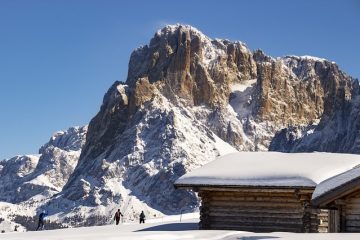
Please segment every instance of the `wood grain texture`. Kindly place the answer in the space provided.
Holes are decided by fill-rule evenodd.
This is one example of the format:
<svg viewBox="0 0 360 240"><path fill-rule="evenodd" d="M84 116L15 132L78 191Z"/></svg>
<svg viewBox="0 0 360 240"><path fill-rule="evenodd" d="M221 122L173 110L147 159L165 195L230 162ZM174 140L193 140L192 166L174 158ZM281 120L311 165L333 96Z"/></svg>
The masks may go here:
<svg viewBox="0 0 360 240"><path fill-rule="evenodd" d="M241 191L239 189L236 191L217 191L207 188L206 190L202 189L198 192L202 200L202 205L200 209L200 229L225 229L249 231L262 232L278 231L297 232L327 232L327 212L321 212L317 209L313 209L310 204L311 194L308 190L303 191L286 189L274 189L273 193L270 189L256 189ZM322 221L320 221L320 212L321 216Z"/></svg>

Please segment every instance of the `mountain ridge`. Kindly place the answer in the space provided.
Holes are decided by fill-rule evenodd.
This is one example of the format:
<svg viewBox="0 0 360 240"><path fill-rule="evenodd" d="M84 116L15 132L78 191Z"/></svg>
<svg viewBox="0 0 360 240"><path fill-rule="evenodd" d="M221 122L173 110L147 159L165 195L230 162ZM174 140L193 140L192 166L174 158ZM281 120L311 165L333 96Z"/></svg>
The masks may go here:
<svg viewBox="0 0 360 240"><path fill-rule="evenodd" d="M90 122L85 135L69 142L53 139L41 149L42 153L53 144L59 144L66 152L81 147L74 169L66 173L68 180L63 181L61 190L47 198L43 205L39 205L34 211L47 208L54 220L72 226L79 226L72 220L81 218L82 225L104 224L110 222L108 214L120 206L127 219L136 219L139 211L144 209L147 216L158 216L196 210L198 202L194 193L174 189L173 182L182 175L224 154L235 151L282 151L287 152L323 150L337 152L360 153L356 133L360 128L356 123L359 113L359 82L340 70L336 63L320 58L308 56L288 56L276 58L267 55L261 50L251 51L243 42L209 38L190 25L171 25L157 31L149 44L135 49L130 57L128 75L125 82L116 81L106 93L99 111ZM334 143L344 138L339 146Z"/></svg>

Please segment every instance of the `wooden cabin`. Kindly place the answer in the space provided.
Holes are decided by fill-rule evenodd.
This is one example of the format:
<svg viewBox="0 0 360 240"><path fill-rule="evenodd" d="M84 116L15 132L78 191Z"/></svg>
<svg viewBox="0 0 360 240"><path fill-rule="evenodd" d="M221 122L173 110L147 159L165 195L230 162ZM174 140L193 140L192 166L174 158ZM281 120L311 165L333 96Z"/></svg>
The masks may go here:
<svg viewBox="0 0 360 240"><path fill-rule="evenodd" d="M179 178L175 183L175 187L190 189L196 192L201 199L199 229L220 229L262 232L284 231L289 232L327 232L328 220L327 210L323 211L313 206L311 201L316 185L337 173L346 171L360 163L360 156L345 154L315 153L293 153L261 152L240 152L225 155Z"/></svg>
<svg viewBox="0 0 360 240"><path fill-rule="evenodd" d="M201 208L200 229L223 229L238 230L258 232L283 231L290 232L317 232L319 227L319 211L310 207L310 201L313 188L254 188L250 187L246 188L232 187L234 188L221 187L211 187L201 188L197 189L202 202Z"/></svg>
<svg viewBox="0 0 360 240"><path fill-rule="evenodd" d="M355 168L333 177L319 184L314 193L312 203L316 207L329 210L329 215L328 219L329 223L329 232L360 232L360 168Z"/></svg>

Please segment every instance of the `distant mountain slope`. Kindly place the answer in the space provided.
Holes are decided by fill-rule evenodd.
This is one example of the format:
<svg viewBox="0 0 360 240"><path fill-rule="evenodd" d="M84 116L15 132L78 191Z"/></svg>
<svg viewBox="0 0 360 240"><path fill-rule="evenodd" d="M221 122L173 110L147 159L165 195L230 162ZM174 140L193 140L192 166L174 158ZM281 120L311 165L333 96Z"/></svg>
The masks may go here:
<svg viewBox="0 0 360 240"><path fill-rule="evenodd" d="M85 141L87 127L71 128L64 132L58 132L51 137L50 141L40 148L39 155L31 155L17 156L6 161L0 162L0 201L4 201L13 203L17 203L25 201L38 194L41 194L48 198L54 194L61 191L66 182L76 165L80 154L81 148Z"/></svg>
<svg viewBox="0 0 360 240"><path fill-rule="evenodd" d="M74 127L70 128L66 131L61 131L54 134L51 138L48 143L41 147L38 155L31 155L17 156L7 160L0 162L0 208L4 208L0 217L10 221L11 225L15 225L14 221L21 224L25 218L31 217L36 214L37 208L41 208L53 195L60 192L74 169L80 156L81 149L84 143L87 130L87 126L83 127ZM15 208L13 204L19 204Z"/></svg>

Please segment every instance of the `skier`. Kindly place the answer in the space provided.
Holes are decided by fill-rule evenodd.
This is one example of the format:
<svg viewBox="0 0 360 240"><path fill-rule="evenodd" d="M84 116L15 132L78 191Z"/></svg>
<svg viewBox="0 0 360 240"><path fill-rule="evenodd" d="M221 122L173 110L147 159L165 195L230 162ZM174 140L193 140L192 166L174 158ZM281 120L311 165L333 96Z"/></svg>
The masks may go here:
<svg viewBox="0 0 360 240"><path fill-rule="evenodd" d="M123 217L123 215L120 210L119 208L118 210L115 214L114 219L116 221L116 225L118 225L120 220L120 216Z"/></svg>
<svg viewBox="0 0 360 240"><path fill-rule="evenodd" d="M36 230L37 232L39 229L42 230L44 229L44 220L47 215L46 211L44 209L44 211L40 213L39 217L38 226Z"/></svg>
<svg viewBox="0 0 360 240"><path fill-rule="evenodd" d="M145 223L145 215L143 211L142 211L140 215L140 224L143 223Z"/></svg>

